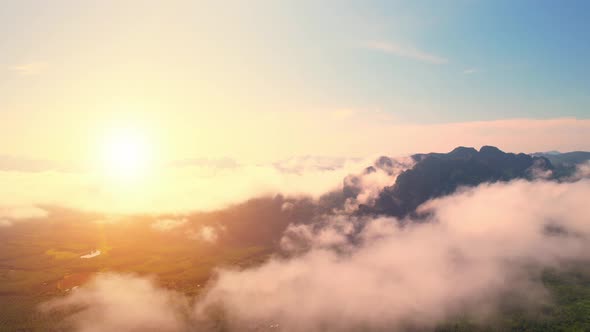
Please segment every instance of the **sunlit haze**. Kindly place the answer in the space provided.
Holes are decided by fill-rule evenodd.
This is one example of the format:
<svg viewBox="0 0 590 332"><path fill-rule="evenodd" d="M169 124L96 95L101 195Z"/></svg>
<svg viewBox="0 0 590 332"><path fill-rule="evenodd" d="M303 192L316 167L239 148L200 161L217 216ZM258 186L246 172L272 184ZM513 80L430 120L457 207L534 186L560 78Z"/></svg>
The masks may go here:
<svg viewBox="0 0 590 332"><path fill-rule="evenodd" d="M203 331L207 332L494 331L590 331L590 41L590 1L510 0L275 0L83 0L0 0L0 331L145 332Z"/></svg>
<svg viewBox="0 0 590 332"><path fill-rule="evenodd" d="M108 175L122 179L137 177L141 176L153 163L152 157L153 149L144 133L135 129L127 128L114 128L116 129L105 133L101 154L104 170Z"/></svg>

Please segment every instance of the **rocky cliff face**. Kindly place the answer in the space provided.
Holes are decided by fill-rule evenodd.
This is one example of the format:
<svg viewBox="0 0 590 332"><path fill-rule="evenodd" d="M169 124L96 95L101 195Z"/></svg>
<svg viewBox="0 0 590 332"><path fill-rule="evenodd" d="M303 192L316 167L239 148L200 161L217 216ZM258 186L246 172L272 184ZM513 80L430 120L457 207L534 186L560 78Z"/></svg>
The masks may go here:
<svg viewBox="0 0 590 332"><path fill-rule="evenodd" d="M448 153L440 153L418 154L411 156L417 162L414 167L401 173L393 185L385 188L380 194L373 206L361 206L360 213L384 214L398 217L402 217L412 212L422 203L430 199L451 193L461 186L475 186L484 182L507 181L518 178L530 179L538 174L550 174L553 166L546 157L535 157L522 153L506 153L495 147L489 146L483 146L478 152L475 148L459 147Z"/></svg>

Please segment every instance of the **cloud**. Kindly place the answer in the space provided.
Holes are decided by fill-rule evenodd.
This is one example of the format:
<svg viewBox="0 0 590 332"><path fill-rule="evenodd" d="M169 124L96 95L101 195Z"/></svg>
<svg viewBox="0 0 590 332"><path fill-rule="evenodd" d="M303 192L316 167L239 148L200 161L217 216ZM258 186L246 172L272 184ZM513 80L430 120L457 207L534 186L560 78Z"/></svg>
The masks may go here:
<svg viewBox="0 0 590 332"><path fill-rule="evenodd" d="M239 270L223 269L206 288L205 292L191 301L176 293L157 287L149 278L124 275L100 275L95 281L43 306L45 312L62 311L77 331L137 331L142 330L213 331L222 326L226 331L341 331L383 329L428 328L459 315L484 320L493 316L501 301L532 307L551 299L538 278L543 268L559 268L566 262L590 259L590 231L588 197L590 193L590 179L572 183L514 181L509 183L486 184L461 190L455 194L427 202L419 210L430 213L428 219L420 222L387 218L362 218L345 215L327 217L318 223L293 225L285 232L282 243L287 255L276 256L260 266Z"/></svg>
<svg viewBox="0 0 590 332"><path fill-rule="evenodd" d="M573 181L577 181L581 179L588 178L590 178L590 161L587 161L587 162L580 164L576 166L576 170L569 180Z"/></svg>
<svg viewBox="0 0 590 332"><path fill-rule="evenodd" d="M528 172L532 179L551 179L551 178L554 174L554 173L551 169L547 169L546 166L545 162L542 160L538 159L533 162L533 165L529 168Z"/></svg>
<svg viewBox="0 0 590 332"><path fill-rule="evenodd" d="M107 178L98 174L79 172L45 171L34 172L16 171L0 171L0 201L7 205L24 206L48 205L109 214L167 214L184 215L191 212L220 209L256 197L280 194L291 196L310 196L316 198L329 191L341 188L343 178L364 168L371 161L362 159L362 161L346 161L321 163L314 166L308 162L290 162L287 169L281 169L273 164L259 165L242 165L231 168L224 167L198 166L170 167L164 168L130 185ZM178 226L178 220L160 221L152 225L159 230Z"/></svg>
<svg viewBox="0 0 590 332"><path fill-rule="evenodd" d="M191 230L187 231L187 236L192 239L197 240L198 240L210 243L214 243L218 240L219 236L218 231L217 229L211 226L203 226L197 231Z"/></svg>
<svg viewBox="0 0 590 332"><path fill-rule="evenodd" d="M517 152L532 152L554 150L569 151L590 149L590 119L561 118L541 119L508 119L504 120L443 123L416 123L402 122L394 116L399 113L428 112L440 110L441 106L424 103L411 103L397 102L384 112L360 111L345 117L334 117L330 112L330 108L316 111L282 112L280 114L264 113L254 119L237 114L235 122L240 124L239 128L229 128L235 135L230 143L224 131L214 132L207 139L215 143L216 150L209 153L230 156L244 165L273 163L279 160L287 160L300 156L323 156L335 158L368 157L381 155L396 156L420 152L449 151L458 146L467 145L472 146L495 145L506 151ZM262 124L265 128L272 128L272 132L259 130ZM240 148L236 149L237 141ZM179 145L186 145L180 141Z"/></svg>
<svg viewBox="0 0 590 332"><path fill-rule="evenodd" d="M366 43L365 47L369 49L383 52L389 54L401 57L419 61L432 64L444 64L448 62L446 58L420 50L414 47L406 45L403 45L391 42L381 41L373 41Z"/></svg>
<svg viewBox="0 0 590 332"><path fill-rule="evenodd" d="M8 205L0 204L0 227L5 226L10 226L16 222L25 221L31 219L35 219L44 218L48 216L48 212L41 208L35 206L27 205Z"/></svg>
<svg viewBox="0 0 590 332"><path fill-rule="evenodd" d="M173 162L171 165L177 167L191 166L204 167L209 167L217 169L228 168L236 168L240 165L234 160L230 158L211 159L207 158L189 158L191 159L186 159Z"/></svg>
<svg viewBox="0 0 590 332"><path fill-rule="evenodd" d="M336 109L329 111L329 114L336 119L339 120L350 118L357 114L357 110L349 108L339 108L341 109Z"/></svg>
<svg viewBox="0 0 590 332"><path fill-rule="evenodd" d="M366 161L361 158L333 157L322 156L298 156L275 162L273 164L279 171L287 173L302 174L309 172L326 171L331 171L344 168L348 164L358 164L359 162Z"/></svg>
<svg viewBox="0 0 590 332"><path fill-rule="evenodd" d="M437 322L462 314L488 318L503 298L519 299L530 305L548 300L546 291L538 280L540 270L547 267L559 268L562 263L572 260L589 259L590 209L584 201L590 193L590 181L562 184L550 182L532 182L516 181L509 183L487 184L427 203L421 209L431 211L430 222L419 223L385 218L366 220L342 216L330 219L319 225L295 225L287 231L285 238L291 238L286 248L297 249L293 258L274 258L260 267L240 271L224 270L196 307L197 317L215 308L222 310L234 330L243 330L243 326L257 327L277 325L281 331L296 331L343 330L415 327L431 327ZM557 233L547 229L560 229Z"/></svg>
<svg viewBox="0 0 590 332"><path fill-rule="evenodd" d="M406 157L390 158L385 156L381 156L369 167L359 174L353 174L344 178L342 191L344 196L343 209L345 213L352 213L356 211L360 204L371 205L377 198L379 194L386 186L390 186L394 184L399 174L404 171L413 167L415 162L410 156Z"/></svg>
<svg viewBox="0 0 590 332"><path fill-rule="evenodd" d="M70 315L64 324L72 329L79 332L96 332L119 331L123 332L140 331L180 331L187 330L186 321L184 317L189 311L189 305L186 299L178 293L160 288L150 279L129 275L107 274L100 274L86 286L72 290L66 297L47 302L41 306L41 310L47 314L52 314L60 310L78 308L74 311L69 311Z"/></svg>
<svg viewBox="0 0 590 332"><path fill-rule="evenodd" d="M476 68L468 68L464 70L463 69L463 74L467 74L468 75L478 73L482 71Z"/></svg>
<svg viewBox="0 0 590 332"><path fill-rule="evenodd" d="M7 155L0 155L0 171L15 171L34 172L38 172L52 170L67 170L67 168L54 162L46 160L35 159L15 156Z"/></svg>
<svg viewBox="0 0 590 332"><path fill-rule="evenodd" d="M281 211L291 211L295 208L295 204L292 202L284 202L281 206Z"/></svg>
<svg viewBox="0 0 590 332"><path fill-rule="evenodd" d="M162 219L158 219L151 224L152 229L154 229L160 231L168 231L179 227L187 223L187 219L185 218L180 218L176 219L172 218L166 218Z"/></svg>
<svg viewBox="0 0 590 332"><path fill-rule="evenodd" d="M506 151L518 152L587 150L590 139L590 120L568 118L548 119L523 119L437 124L402 124L388 118L362 122L357 116L331 122L318 116L295 114L280 118L298 128L306 128L308 135L298 138L297 132L285 131L290 140L266 140L249 149L247 140L243 141L245 151L260 151L278 158L265 162L246 162L247 156L237 162L190 162L158 168L130 184L126 184L97 172L74 168L59 168L43 164L23 162L24 158L0 158L0 201L10 206L40 206L49 205L110 214L128 214L139 213L185 215L190 212L220 209L259 196L271 196L279 193L290 197L307 196L318 198L326 192L343 189L343 181L349 174L357 174L382 154L397 156L418 152L449 151L467 142L474 147L492 144ZM393 179L384 172L380 171L363 179L362 187L364 191L351 206L373 199L375 190ZM299 157L279 157L304 151L310 152ZM277 144L275 149L267 144Z"/></svg>
<svg viewBox="0 0 590 332"><path fill-rule="evenodd" d="M404 137L413 137L412 143L406 142L407 146L414 151L451 151L454 147L464 145L460 142L469 142L470 146L481 146L490 144L500 147L505 151L522 152L531 152L549 150L571 151L590 149L586 142L590 141L590 120L570 118L556 118L554 119L515 119L450 123L425 125L405 125L393 126L389 129L391 133L389 139L393 146Z"/></svg>
<svg viewBox="0 0 590 332"><path fill-rule="evenodd" d="M25 75L35 75L40 73L47 68L47 63L43 62L31 62L10 67L11 70L18 73L18 74Z"/></svg>

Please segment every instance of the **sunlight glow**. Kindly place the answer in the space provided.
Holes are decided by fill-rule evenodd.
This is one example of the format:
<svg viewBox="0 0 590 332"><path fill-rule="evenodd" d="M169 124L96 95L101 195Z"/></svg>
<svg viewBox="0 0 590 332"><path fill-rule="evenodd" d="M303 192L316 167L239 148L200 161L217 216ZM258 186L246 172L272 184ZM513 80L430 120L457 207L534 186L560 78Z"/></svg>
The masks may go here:
<svg viewBox="0 0 590 332"><path fill-rule="evenodd" d="M150 146L145 136L139 131L127 128L121 128L109 133L103 144L102 159L104 169L108 176L123 180L133 179L138 177L145 173L148 168L151 161Z"/></svg>

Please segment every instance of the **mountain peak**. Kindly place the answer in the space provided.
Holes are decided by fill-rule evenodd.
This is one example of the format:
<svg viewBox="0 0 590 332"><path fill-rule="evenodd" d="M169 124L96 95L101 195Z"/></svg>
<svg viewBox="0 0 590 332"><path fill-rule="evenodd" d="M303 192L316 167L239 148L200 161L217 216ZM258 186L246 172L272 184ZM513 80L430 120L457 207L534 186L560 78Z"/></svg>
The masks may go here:
<svg viewBox="0 0 590 332"><path fill-rule="evenodd" d="M471 147L467 147L459 146L451 151L448 155L454 157L458 157L462 158L475 156L477 154L477 150L475 148Z"/></svg>
<svg viewBox="0 0 590 332"><path fill-rule="evenodd" d="M532 169L544 171L553 169L551 162L545 158L533 157L523 154L506 153L493 146L482 146L479 152L472 148L460 146L448 153L434 153L413 155L416 162L415 166L399 174L394 184L383 189L372 207L366 207L363 211L402 217L414 211L421 204L429 199L446 195L453 192L460 186L476 186L484 182L508 181L518 178L530 178Z"/></svg>
<svg viewBox="0 0 590 332"><path fill-rule="evenodd" d="M492 155L500 155L505 153L498 148L494 146L489 146L485 145L487 146L482 146L479 151L481 153L479 154Z"/></svg>

